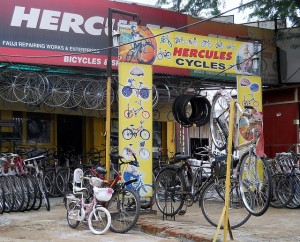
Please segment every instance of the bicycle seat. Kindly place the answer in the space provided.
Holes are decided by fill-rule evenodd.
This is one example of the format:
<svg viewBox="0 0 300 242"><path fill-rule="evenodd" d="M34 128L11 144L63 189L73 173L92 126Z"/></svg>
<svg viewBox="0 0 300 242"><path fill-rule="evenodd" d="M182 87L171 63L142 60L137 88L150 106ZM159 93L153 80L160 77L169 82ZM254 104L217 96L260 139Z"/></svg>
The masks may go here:
<svg viewBox="0 0 300 242"><path fill-rule="evenodd" d="M190 155L178 154L174 156L174 159L177 161L182 160L186 160L190 158Z"/></svg>
<svg viewBox="0 0 300 242"><path fill-rule="evenodd" d="M99 167L96 168L96 171L98 174L105 175L107 172L105 168L99 166Z"/></svg>

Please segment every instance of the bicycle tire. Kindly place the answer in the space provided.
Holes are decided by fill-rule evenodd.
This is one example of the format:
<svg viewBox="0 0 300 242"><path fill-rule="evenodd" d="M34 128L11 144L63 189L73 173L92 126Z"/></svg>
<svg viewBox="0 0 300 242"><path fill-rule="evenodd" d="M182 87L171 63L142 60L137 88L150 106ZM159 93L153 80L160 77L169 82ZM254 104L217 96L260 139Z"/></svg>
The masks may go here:
<svg viewBox="0 0 300 242"><path fill-rule="evenodd" d="M122 137L126 140L130 140L133 136L133 131L131 129L127 128L125 128L122 133Z"/></svg>
<svg viewBox="0 0 300 242"><path fill-rule="evenodd" d="M139 49L137 53L137 59L138 63L143 64L151 64L155 59L155 49L152 43L147 42L143 45L145 46L139 45Z"/></svg>
<svg viewBox="0 0 300 242"><path fill-rule="evenodd" d="M138 193L140 197L141 208L143 209L147 209L153 206L155 202L154 195L153 186L149 184L144 184L138 189ZM152 196L150 197L144 197L144 195L149 194L152 190ZM152 178L154 179L154 177ZM154 182L154 180L152 181Z"/></svg>
<svg viewBox="0 0 300 242"><path fill-rule="evenodd" d="M88 217L88 224L89 228L94 234L99 235L104 233L110 228L111 222L111 216L109 212L106 208L98 206L91 211L91 212Z"/></svg>
<svg viewBox="0 0 300 242"><path fill-rule="evenodd" d="M204 187L199 200L199 206L206 220L212 225L216 227L218 226L219 220L225 205L225 186L226 178L222 177L217 180L212 180L204 186ZM232 229L240 227L248 221L251 215L245 207L239 192L238 180L234 178L231 178L230 183L229 201L230 217L230 226ZM224 223L221 226L222 229L224 227ZM252 200L250 197L249 199L251 202Z"/></svg>
<svg viewBox="0 0 300 242"><path fill-rule="evenodd" d="M219 150L224 150L227 146L228 131L229 125L228 126L229 118L229 109L230 97L224 92L217 92L214 96L212 102L210 116L210 129L213 142L215 145Z"/></svg>
<svg viewBox="0 0 300 242"><path fill-rule="evenodd" d="M29 193L29 204L27 208L27 212L28 211L32 210L36 202L37 187L36 186L34 178L29 174L26 174L26 177L28 181Z"/></svg>
<svg viewBox="0 0 300 242"><path fill-rule="evenodd" d="M73 228L74 229L78 226L80 222L79 217L80 217L81 209L79 205L75 202L70 202L67 211L67 220L69 227Z"/></svg>
<svg viewBox="0 0 300 242"><path fill-rule="evenodd" d="M243 199L245 206L250 213L255 216L260 216L264 214L267 210L269 208L271 197L272 188L271 177L269 166L264 158L259 157L251 150L246 152L241 156L240 160L240 164L238 169L239 173L239 182L242 199ZM254 204L248 204L247 196L248 190L253 194L255 199ZM251 165L251 169L252 170L248 171L249 163ZM263 173L261 171L263 168Z"/></svg>
<svg viewBox="0 0 300 242"><path fill-rule="evenodd" d="M150 137L150 132L148 130L144 129L143 128L140 132L140 137L144 140L148 140Z"/></svg>
<svg viewBox="0 0 300 242"><path fill-rule="evenodd" d="M37 178L34 174L33 179L34 177L34 182L36 189L36 200L34 205L32 209L35 210L39 210L42 204L43 199L42 195L38 182Z"/></svg>
<svg viewBox="0 0 300 242"><path fill-rule="evenodd" d="M68 168L64 168L57 173L55 183L56 189L60 195L62 194L66 194L68 190L69 178Z"/></svg>
<svg viewBox="0 0 300 242"><path fill-rule="evenodd" d="M50 196L57 197L61 195L61 194L58 189L57 191L56 178L57 174L55 168L53 168L45 173L44 178L44 182L46 189L47 192Z"/></svg>
<svg viewBox="0 0 300 242"><path fill-rule="evenodd" d="M5 202L4 189L2 183L0 183L0 214L3 214L5 206Z"/></svg>
<svg viewBox="0 0 300 242"><path fill-rule="evenodd" d="M46 187L44 181L43 177L39 177L38 180L38 184L41 192L42 200L43 201L47 211L50 211L50 203ZM38 175L41 176L41 174Z"/></svg>
<svg viewBox="0 0 300 242"><path fill-rule="evenodd" d="M150 157L150 153L148 149L144 148L141 148L139 152L139 155L141 159L146 160Z"/></svg>
<svg viewBox="0 0 300 242"><path fill-rule="evenodd" d="M21 211L23 207L25 200L25 195L24 191L23 182L19 177L15 176L9 176L10 180L11 179L14 191L15 199L14 207L13 207L12 211L14 212Z"/></svg>
<svg viewBox="0 0 300 242"><path fill-rule="evenodd" d="M183 175L177 169L173 168L166 167L160 171L156 179L154 188L156 205L162 214L166 216L174 216L180 211L184 204L184 199L183 192L186 191L186 186Z"/></svg>
<svg viewBox="0 0 300 242"><path fill-rule="evenodd" d="M15 177L18 177L21 182L24 195L24 199L23 206L18 210L21 212L22 212L26 211L29 205L30 200L29 193L29 187L27 179L22 175L18 175Z"/></svg>
<svg viewBox="0 0 300 242"><path fill-rule="evenodd" d="M57 75L50 75L45 77L46 78L49 85L49 89L47 94L43 101L47 105L51 107L62 106L67 102L70 97L71 93L71 88L69 83L64 77Z"/></svg>
<svg viewBox="0 0 300 242"><path fill-rule="evenodd" d="M11 212L14 206L15 200L15 198L13 186L11 180L6 176L2 176L4 177L0 177L2 181L1 182L2 186L3 185L4 194L5 198L4 197L5 201L4 212Z"/></svg>
<svg viewBox="0 0 300 242"><path fill-rule="evenodd" d="M140 213L140 201L139 197L135 191L124 188L119 190L114 190L114 193L111 199L108 203L107 208L111 215L111 222L110 231L118 233L125 233L132 229L136 224L138 220Z"/></svg>
<svg viewBox="0 0 300 242"><path fill-rule="evenodd" d="M284 174L279 173L277 174L272 175L272 195L270 203L270 206L274 208L282 208L286 206L292 200L294 195L293 188L293 183L289 181L291 181L290 177L288 177Z"/></svg>
<svg viewBox="0 0 300 242"><path fill-rule="evenodd" d="M131 87L129 86L124 86L122 89L122 95L125 97L130 97L132 93L133 92Z"/></svg>
<svg viewBox="0 0 300 242"><path fill-rule="evenodd" d="M16 82L17 77L22 73L18 70L14 70L8 69L4 71L0 74L1 83L0 81L0 96L5 100L9 102L19 102L19 100L15 94L18 93L24 93L24 85Z"/></svg>

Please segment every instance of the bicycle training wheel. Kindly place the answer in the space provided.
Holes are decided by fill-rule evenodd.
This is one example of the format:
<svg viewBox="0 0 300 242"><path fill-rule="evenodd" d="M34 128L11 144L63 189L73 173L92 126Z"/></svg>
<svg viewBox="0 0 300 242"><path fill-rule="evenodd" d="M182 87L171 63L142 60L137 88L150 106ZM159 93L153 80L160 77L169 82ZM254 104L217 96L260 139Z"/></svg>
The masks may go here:
<svg viewBox="0 0 300 242"><path fill-rule="evenodd" d="M174 216L180 211L184 204L184 198L183 193L186 189L186 184L185 186L184 177L176 169L172 169L166 168L159 173L156 179L154 188L156 204L161 213L166 216Z"/></svg>
<svg viewBox="0 0 300 242"><path fill-rule="evenodd" d="M111 216L109 212L106 208L98 206L99 207L95 207L95 209L90 212L88 219L88 224L89 228L94 234L99 235L105 233L109 228L111 224Z"/></svg>
<svg viewBox="0 0 300 242"><path fill-rule="evenodd" d="M210 127L212 138L213 141L215 145L219 150L223 150L226 148L229 129L229 109L230 97L222 92L217 92L213 98L211 107L210 120Z"/></svg>
<svg viewBox="0 0 300 242"><path fill-rule="evenodd" d="M110 227L111 231L118 233L125 233L132 229L135 225L138 220L140 213L140 200L138 196L135 191L127 189L123 189L119 190L115 190L113 195L107 206L107 208L110 213L111 217L111 225Z"/></svg>
<svg viewBox="0 0 300 242"><path fill-rule="evenodd" d="M225 205L225 186L226 178L224 177L217 180L212 180L206 184L199 200L199 205L204 216L207 221L212 225L216 227L218 226L219 219ZM241 193L240 193L237 179L231 178L230 185L229 199L230 219L230 227L233 229L241 226L248 221L251 215L245 207L241 197ZM252 198L248 196L249 203L253 202ZM221 224L222 228L224 227L224 224Z"/></svg>
<svg viewBox="0 0 300 242"><path fill-rule="evenodd" d="M272 187L270 170L268 165L265 159L259 157L252 151L248 151L243 154L240 159L239 176L239 184L242 198L246 208L252 215L256 216L260 216L264 214L267 210L270 204ZM247 198L250 195L246 194L251 192L254 197L254 203L250 204Z"/></svg>
<svg viewBox="0 0 300 242"><path fill-rule="evenodd" d="M72 228L77 228L80 222L80 216L81 210L79 205L75 202L70 202L67 211L67 219L68 225Z"/></svg>

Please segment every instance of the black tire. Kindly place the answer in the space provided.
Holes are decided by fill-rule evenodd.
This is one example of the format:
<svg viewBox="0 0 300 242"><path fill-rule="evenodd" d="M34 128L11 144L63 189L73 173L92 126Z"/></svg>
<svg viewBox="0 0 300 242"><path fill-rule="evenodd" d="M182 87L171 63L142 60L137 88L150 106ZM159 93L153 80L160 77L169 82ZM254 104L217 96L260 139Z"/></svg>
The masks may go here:
<svg viewBox="0 0 300 242"><path fill-rule="evenodd" d="M259 157L252 151L247 151L240 157L240 165L238 169L239 173L239 182L241 194L244 202L245 206L250 213L255 216L261 216L266 212L269 207L271 199L272 190L272 186L270 170L269 166L264 158ZM254 197L254 204L248 204L248 199L247 201L248 191L252 193ZM248 171L250 165L250 170Z"/></svg>
<svg viewBox="0 0 300 242"><path fill-rule="evenodd" d="M294 184L292 177L288 177L284 174L280 173L281 174L274 174L272 177L272 197L270 202L270 206L274 208L282 208L286 206L286 205L290 203L294 196L295 191L294 190Z"/></svg>
<svg viewBox="0 0 300 242"><path fill-rule="evenodd" d="M37 187L35 183L34 177L29 174L27 174L26 177L28 183L29 197L29 203L27 209L26 209L27 211L32 210L36 202Z"/></svg>
<svg viewBox="0 0 300 242"><path fill-rule="evenodd" d="M154 205L155 201L154 196L154 190L152 185L146 184L144 184L139 188L138 193L140 197L140 201L141 207L142 209L146 209L150 208ZM150 197L145 197L142 195L147 194L152 191L152 196ZM154 178L154 177L152 178L153 180ZM153 181L154 184L154 179Z"/></svg>
<svg viewBox="0 0 300 242"><path fill-rule="evenodd" d="M212 180L208 183L204 187L199 200L199 205L204 216L207 221L212 225L216 227L218 226L219 220L225 205L225 186L226 178L224 177L217 180ZM229 202L230 216L229 215L230 222L230 226L232 229L240 227L248 221L251 215L245 207L243 202L239 191L238 180L231 177L230 186ZM224 223L222 223L221 228L224 228ZM252 198L249 197L249 200L252 201Z"/></svg>
<svg viewBox="0 0 300 242"><path fill-rule="evenodd" d="M13 186L11 180L6 176L2 176L4 177L0 177L1 179L1 183L3 186L4 193L5 199L4 197L5 201L4 212L11 212L14 206L15 200L15 198Z"/></svg>
<svg viewBox="0 0 300 242"><path fill-rule="evenodd" d="M26 177L22 175L23 176L17 176L20 180L22 184L22 188L24 193L24 202L22 207L19 211L23 212L27 210L29 206L30 199L29 194L29 185Z"/></svg>
<svg viewBox="0 0 300 242"><path fill-rule="evenodd" d="M56 179L57 174L55 169L52 169L48 171L44 174L44 181L47 193L50 196L57 197L61 195L61 193L57 190Z"/></svg>
<svg viewBox="0 0 300 242"><path fill-rule="evenodd" d="M50 203L48 195L46 189L46 187L42 179L40 181L40 186L43 202L44 200L44 204L48 212L49 210L50 212Z"/></svg>
<svg viewBox="0 0 300 242"><path fill-rule="evenodd" d="M5 205L5 199L4 190L2 182L0 182L0 213L1 215L4 211Z"/></svg>
<svg viewBox="0 0 300 242"><path fill-rule="evenodd" d="M35 210L41 209L40 208L42 204L43 199L41 190L40 189L38 181L36 177L37 176L33 176L33 179L36 190L36 200L34 205L32 209Z"/></svg>
<svg viewBox="0 0 300 242"><path fill-rule="evenodd" d="M55 180L56 189L58 192L58 194L66 194L68 192L69 184L69 180L68 169L63 169L59 171L56 176L56 182Z"/></svg>
<svg viewBox="0 0 300 242"><path fill-rule="evenodd" d="M107 208L111 215L111 226L110 228L112 232L121 233L125 233L132 229L135 226L140 214L140 201L138 196L135 191L124 188L126 189L115 190L113 195L107 206Z"/></svg>
<svg viewBox="0 0 300 242"><path fill-rule="evenodd" d="M74 228L78 227L78 226L80 222L78 219L78 217L80 213L81 209L80 208L76 202L70 202L67 211L67 221L69 226L74 229Z"/></svg>
<svg viewBox="0 0 300 242"><path fill-rule="evenodd" d="M184 204L184 198L183 194L186 190L186 186L183 175L175 169L169 168L168 167L160 171L156 179L154 188L155 196L155 200L158 208L163 215L168 216L174 216L180 211Z"/></svg>
<svg viewBox="0 0 300 242"><path fill-rule="evenodd" d="M9 179L11 179L14 191L15 199L14 207L13 207L12 211L17 212L17 211L21 211L23 209L23 205L25 201L25 196L24 191L23 180L16 176L9 176Z"/></svg>
<svg viewBox="0 0 300 242"><path fill-rule="evenodd" d="M131 129L127 128L125 128L122 133L122 137L126 140L130 140L133 136L133 131Z"/></svg>

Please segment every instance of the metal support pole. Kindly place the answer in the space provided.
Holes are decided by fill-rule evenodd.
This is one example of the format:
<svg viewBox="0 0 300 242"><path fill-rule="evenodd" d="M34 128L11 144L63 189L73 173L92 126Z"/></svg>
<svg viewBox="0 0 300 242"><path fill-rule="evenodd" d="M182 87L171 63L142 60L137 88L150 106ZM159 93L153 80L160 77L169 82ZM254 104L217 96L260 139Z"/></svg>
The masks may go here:
<svg viewBox="0 0 300 242"><path fill-rule="evenodd" d="M234 113L235 103L234 99L231 99L230 106L229 127L228 145L227 152L227 163L226 172L225 193L225 204L221 215L219 221L216 232L214 237L213 242L216 242L218 237L219 232L222 224L222 222L224 222L223 241L227 242L228 233L229 231L230 239L233 240L233 235L230 227L229 218L229 209L230 181L231 169L232 143L233 139L234 121Z"/></svg>
<svg viewBox="0 0 300 242"><path fill-rule="evenodd" d="M110 179L110 151L111 147L110 143L111 131L111 110L110 106L111 102L111 93L112 71L112 63L111 59L112 55L113 40L112 31L112 17L113 13L119 13L117 14L127 15L137 19L138 21L138 15L134 13L127 12L115 9L109 8L108 11L108 43L109 49L108 47L107 62L107 85L106 106L106 153L105 159L107 174L107 179Z"/></svg>

